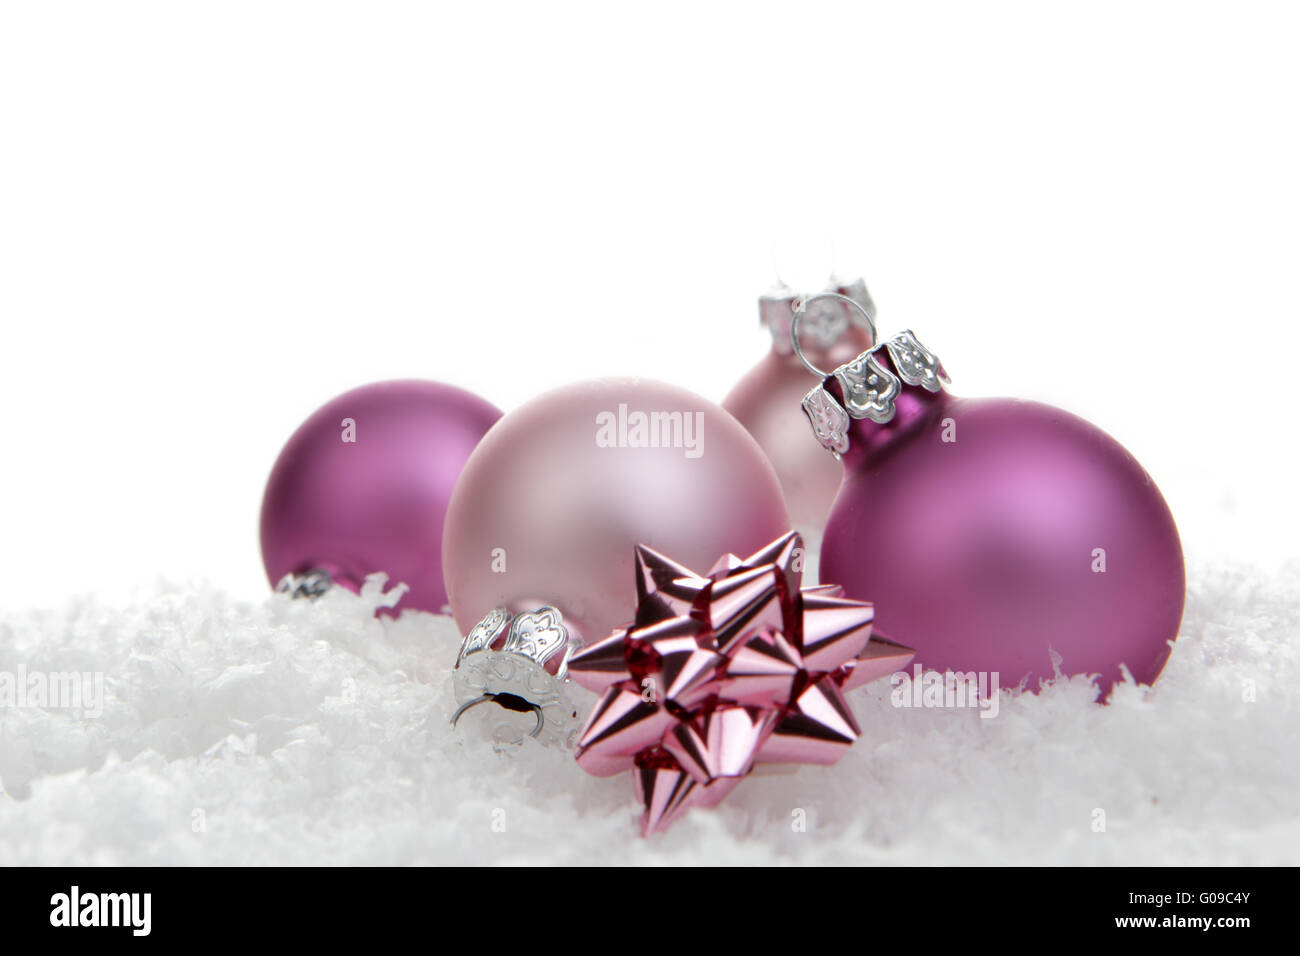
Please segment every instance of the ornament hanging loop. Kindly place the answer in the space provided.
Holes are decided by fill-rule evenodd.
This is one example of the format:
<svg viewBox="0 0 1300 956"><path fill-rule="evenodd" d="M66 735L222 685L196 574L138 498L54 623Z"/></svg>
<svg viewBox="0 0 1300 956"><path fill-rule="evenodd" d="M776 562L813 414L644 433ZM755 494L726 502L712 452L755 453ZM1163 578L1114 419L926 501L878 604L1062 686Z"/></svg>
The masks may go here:
<svg viewBox="0 0 1300 956"><path fill-rule="evenodd" d="M534 715L536 722L535 728L528 732L528 737L538 738L545 727L545 716L542 707L537 704L514 695L492 693L488 692L480 695L462 704L455 712L451 720L452 728L456 727L461 717L468 711L481 704L492 703L498 704L508 710L530 712ZM502 701L507 698L514 698L507 704Z"/></svg>
<svg viewBox="0 0 1300 956"><path fill-rule="evenodd" d="M861 303L850 297L836 292L822 292L802 297L797 301L791 328L791 339L795 354L806 368L820 379L824 379L833 373L820 369L808 359L802 348L799 337L800 322L806 313L809 305L819 300L837 300L850 306L860 315L862 323L870 333L872 343L878 341L876 326L869 312Z"/></svg>

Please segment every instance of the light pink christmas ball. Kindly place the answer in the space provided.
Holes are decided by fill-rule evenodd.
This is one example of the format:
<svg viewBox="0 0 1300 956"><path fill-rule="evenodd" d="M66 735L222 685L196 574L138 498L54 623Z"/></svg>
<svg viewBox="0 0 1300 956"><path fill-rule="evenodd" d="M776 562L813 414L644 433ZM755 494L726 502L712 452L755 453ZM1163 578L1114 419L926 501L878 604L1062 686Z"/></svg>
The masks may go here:
<svg viewBox="0 0 1300 956"><path fill-rule="evenodd" d="M549 604L559 609L571 631L590 643L632 619L636 604L633 548L641 543L693 567L710 568L722 553L751 554L789 528L778 478L755 440L724 409L684 389L647 379L613 378L573 384L544 394L504 417L488 432L467 463L451 496L443 541L443 567L450 605L463 634L495 606L521 612Z"/></svg>

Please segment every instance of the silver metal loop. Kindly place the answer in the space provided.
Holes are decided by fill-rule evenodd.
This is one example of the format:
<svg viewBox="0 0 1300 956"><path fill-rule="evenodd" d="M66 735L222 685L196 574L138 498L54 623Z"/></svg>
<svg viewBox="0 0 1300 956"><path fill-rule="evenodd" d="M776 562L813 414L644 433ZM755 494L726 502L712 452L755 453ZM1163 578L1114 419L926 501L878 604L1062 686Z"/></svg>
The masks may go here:
<svg viewBox="0 0 1300 956"><path fill-rule="evenodd" d="M454 728L462 716L472 708L485 703L498 703L497 699L500 695L493 693L485 693L461 705L455 712L450 723ZM536 727L527 735L536 738L540 735L545 725L545 719L543 710L539 705L511 694L528 706L536 720ZM518 712L513 708L506 708L502 708Z"/></svg>
<svg viewBox="0 0 1300 956"><path fill-rule="evenodd" d="M806 311L809 304L817 300L828 299L838 300L848 304L860 315L865 326L871 334L872 343L878 342L877 330L871 315L863 305L849 296L834 292L822 292L802 297L795 308L791 332L791 338L795 354L806 368L820 379L824 379L833 373L819 369L806 357L799 340L799 323Z"/></svg>

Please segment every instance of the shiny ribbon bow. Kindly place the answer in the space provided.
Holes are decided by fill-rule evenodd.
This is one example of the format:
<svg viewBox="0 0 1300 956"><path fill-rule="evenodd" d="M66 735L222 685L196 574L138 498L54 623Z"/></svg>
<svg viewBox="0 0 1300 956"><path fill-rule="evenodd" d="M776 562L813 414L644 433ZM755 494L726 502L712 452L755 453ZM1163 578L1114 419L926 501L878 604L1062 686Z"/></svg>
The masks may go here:
<svg viewBox="0 0 1300 956"><path fill-rule="evenodd" d="M744 560L727 553L705 578L642 545L636 553L638 603L635 622L573 656L569 663L570 678L601 695L578 741L577 760L586 771L601 777L634 770L645 836L667 827L691 806L715 806L759 763L835 763L861 732L842 693L907 665L913 651L893 642L871 636L872 604L843 598L837 585L800 588L802 540L792 531Z"/></svg>

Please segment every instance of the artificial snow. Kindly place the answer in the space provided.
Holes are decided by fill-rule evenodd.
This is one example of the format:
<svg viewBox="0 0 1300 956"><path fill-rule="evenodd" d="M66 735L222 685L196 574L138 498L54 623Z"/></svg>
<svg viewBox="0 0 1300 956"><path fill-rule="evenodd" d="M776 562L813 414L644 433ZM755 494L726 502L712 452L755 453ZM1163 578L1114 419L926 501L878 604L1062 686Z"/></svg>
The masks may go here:
<svg viewBox="0 0 1300 956"><path fill-rule="evenodd" d="M0 864L626 864L1300 863L1300 739L1299 565L1272 575L1211 565L1192 569L1184 624L1166 671L1152 690L1121 684L1109 706L1095 705L1086 679L1060 681L1036 695L1003 689L996 717L982 720L978 710L893 707L888 681L850 694L865 735L837 766L750 777L716 811L694 810L662 836L640 839L631 778L590 778L566 754L533 745L497 753L484 726L452 731L449 677L459 637L450 618L419 613L375 618L374 611L399 595L375 579L359 597L337 588L315 603L276 595L248 604L207 586L165 586L124 608L83 599L55 612L0 612L0 763ZM70 707L68 675L81 675L82 698Z"/></svg>

